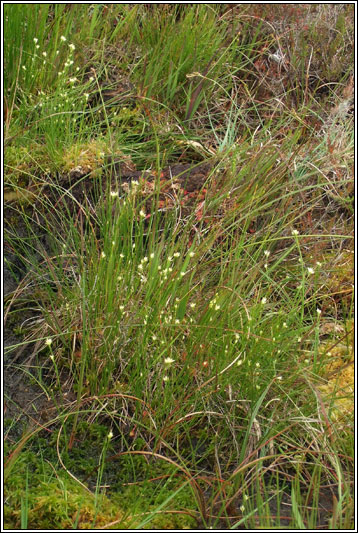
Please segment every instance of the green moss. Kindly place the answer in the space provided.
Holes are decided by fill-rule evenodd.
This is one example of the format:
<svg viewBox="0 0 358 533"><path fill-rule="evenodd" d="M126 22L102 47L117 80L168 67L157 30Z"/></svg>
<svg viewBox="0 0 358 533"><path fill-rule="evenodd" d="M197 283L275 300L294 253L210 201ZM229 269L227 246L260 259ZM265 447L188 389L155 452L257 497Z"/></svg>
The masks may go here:
<svg viewBox="0 0 358 533"><path fill-rule="evenodd" d="M172 465L162 461L148 462L144 456L135 456L125 455L116 460L110 457L116 451L110 442L101 485L107 489L100 489L97 503L94 496L96 489L98 469L104 441L108 433L108 426L95 423L79 422L74 447L69 451L65 449L65 439L61 437L59 448L62 460L68 470L82 483L90 488L92 495L63 469L58 459L57 448L58 431L37 434L20 453L7 479L5 486L5 495L6 501L4 518L6 529L19 529L21 522L21 513L25 494L28 502L26 510L28 529L61 529L72 528L77 524L78 529L89 529L116 522L113 528L131 528L145 520L143 527L147 529L190 529L196 521L184 511L193 508L193 500L192 491L182 476L176 477L177 471ZM5 457L9 457L13 450L7 441L5 447ZM169 510L183 511L183 514L165 512ZM27 472L29 474L27 489L26 484ZM126 485L130 481L136 483ZM174 499L169 497L175 493Z"/></svg>
<svg viewBox="0 0 358 533"><path fill-rule="evenodd" d="M5 185L19 187L26 187L35 180L37 176L52 173L56 171L53 161L48 154L45 146L37 143L29 143L25 146L15 144L8 147L5 152L5 158L4 163L5 175L4 179Z"/></svg>
<svg viewBox="0 0 358 533"><path fill-rule="evenodd" d="M196 521L194 517L189 514L193 507L193 495L191 489L182 478L170 478L156 481L145 481L136 485L125 487L112 494L112 500L118 502L119 508L126 509L132 509L131 513L132 519L130 527L134 527L140 524L143 529L188 529L196 527ZM163 469L161 473L168 471L168 467L162 465ZM176 495L171 499L169 498L174 494ZM159 474L159 469L157 468L157 474Z"/></svg>
<svg viewBox="0 0 358 533"><path fill-rule="evenodd" d="M121 520L123 515L117 505L113 505L105 496L100 499L100 505L96 507L94 498L64 472L56 471L54 480L50 481L37 473L31 475L31 486L28 491L28 506L27 517L29 529L61 529L74 528L77 522L77 527L81 529L87 529L101 526L116 520ZM7 500L4 511L4 521L6 529L18 529L20 525L21 505L21 496L24 492L24 486L18 486L17 490L10 491L9 487L5 492Z"/></svg>

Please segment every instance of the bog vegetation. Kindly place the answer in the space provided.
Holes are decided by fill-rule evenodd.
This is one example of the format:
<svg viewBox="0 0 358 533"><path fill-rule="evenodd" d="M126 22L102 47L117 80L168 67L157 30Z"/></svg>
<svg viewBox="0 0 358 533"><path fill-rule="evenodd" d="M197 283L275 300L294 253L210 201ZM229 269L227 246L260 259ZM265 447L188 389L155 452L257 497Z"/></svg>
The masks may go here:
<svg viewBox="0 0 358 533"><path fill-rule="evenodd" d="M222 4L185 5L169 4L4 4L5 267L13 282L5 300L6 337L5 362L5 524L8 529L175 529L197 528L258 529L353 528L353 236L353 45L354 5L348 4Z"/></svg>

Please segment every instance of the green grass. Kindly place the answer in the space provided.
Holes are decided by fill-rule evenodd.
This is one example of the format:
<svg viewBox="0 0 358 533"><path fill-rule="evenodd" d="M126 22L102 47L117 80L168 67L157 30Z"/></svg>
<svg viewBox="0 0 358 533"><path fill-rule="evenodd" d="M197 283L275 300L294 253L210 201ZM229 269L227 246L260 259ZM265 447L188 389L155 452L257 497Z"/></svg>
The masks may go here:
<svg viewBox="0 0 358 533"><path fill-rule="evenodd" d="M5 432L6 520L7 528L164 528L353 528L352 458L353 454L350 363L352 352L351 332L354 314L351 288L353 121L347 112L353 92L347 61L352 35L350 6L303 6L299 19L295 10L282 12L279 6L238 6L228 11L219 6L90 5L5 5L5 156L6 248L9 267L19 282L16 292L6 297L6 322L18 340L6 349L7 362L49 401L45 420L34 398L35 418L21 413L7 419ZM160 172L176 162L212 165L205 184L194 198L164 184ZM156 172L155 181L132 182L126 193L103 167L108 155L120 156L125 164ZM288 52L280 66L271 58L279 45ZM332 39L327 27L346 39ZM343 364L331 366L335 354ZM35 15L38 25L27 23ZM335 72L326 71L331 60ZM118 89L124 81L130 89ZM11 406L11 390L5 400Z"/></svg>

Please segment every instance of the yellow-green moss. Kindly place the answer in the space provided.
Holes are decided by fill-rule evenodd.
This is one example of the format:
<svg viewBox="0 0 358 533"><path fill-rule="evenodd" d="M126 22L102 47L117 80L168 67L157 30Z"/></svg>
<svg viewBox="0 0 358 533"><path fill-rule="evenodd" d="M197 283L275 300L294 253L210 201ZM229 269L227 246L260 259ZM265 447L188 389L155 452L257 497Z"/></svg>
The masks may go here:
<svg viewBox="0 0 358 533"><path fill-rule="evenodd" d="M21 514L24 510L24 502L27 498L26 511L28 529L92 529L107 526L107 529L131 529L143 523L143 529L190 529L195 523L195 519L186 513L186 509L193 510L193 500L190 486L180 477L171 477L172 469L168 463L159 461L149 465L142 456L124 456L115 461L108 459L97 500L95 496L98 467L105 437L108 433L108 426L99 424L80 422L76 436L76 443L70 451L66 451L65 441L61 437L59 445L62 459L68 469L83 485L70 476L59 463L57 455L57 431L45 436L38 434L21 450L6 480L4 489L5 497L4 520L6 529L19 529L21 525ZM139 481L133 484L126 483L128 476L132 481L137 477L141 479L159 478L158 481ZM13 449L6 440L5 445L5 457L9 457ZM116 451L111 444L108 450L108 458ZM172 494L176 495L170 500Z"/></svg>
<svg viewBox="0 0 358 533"><path fill-rule="evenodd" d="M333 420L339 420L352 413L354 409L354 337L353 333L354 329L353 320L347 322L346 327L349 332L346 342L341 341L336 346L332 339L321 344L319 350L322 353L326 352L326 356L328 356L328 361L325 367L324 376L327 382L319 387L322 392L324 397L331 406L331 416Z"/></svg>

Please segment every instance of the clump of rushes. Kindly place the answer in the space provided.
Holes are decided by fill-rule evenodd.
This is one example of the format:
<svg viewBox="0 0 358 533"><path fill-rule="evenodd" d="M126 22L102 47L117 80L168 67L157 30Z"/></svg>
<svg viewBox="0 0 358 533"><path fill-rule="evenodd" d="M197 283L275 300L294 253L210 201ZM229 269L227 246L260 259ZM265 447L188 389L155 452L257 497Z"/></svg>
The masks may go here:
<svg viewBox="0 0 358 533"><path fill-rule="evenodd" d="M170 214L162 220L161 226L149 228L144 209L140 204L139 184L134 183L128 193L122 196L108 184L106 202L99 207L92 224L78 226L72 219L59 218L68 230L59 236L58 251L46 257L54 286L43 282L42 322L37 322L37 337L57 339L50 345L57 365L71 372L77 397L77 414L85 397L99 397L118 391L140 399L155 413L153 420L141 420L139 412L135 419L138 434L160 453L178 441L177 458L191 457L197 469L205 456L210 463L216 446L225 450L232 438L235 449L240 450L239 465L253 457L254 450L269 439L271 448L264 453L276 457L282 445L280 435L292 426L291 418L297 410L301 417L309 417L316 404L314 389L308 402L306 380L319 372L317 357L319 325L323 313L317 313L315 267L304 259L300 242L304 236L292 227L290 218L283 213L279 223L256 235L240 229L241 210L229 208L209 232L201 224L200 239L192 240L190 229L195 222L195 212L188 221L188 230L175 226ZM189 435L202 431L211 423L220 436L215 445L208 442L201 458L187 450ZM269 192L253 204L250 196L252 216L263 214L272 201ZM239 492L245 469L232 475L232 497ZM290 414L284 413L277 402L280 397L291 404ZM236 454L228 454L225 464L229 471L238 459ZM220 204L215 196L206 211L213 215ZM75 417L69 451L74 446L78 413ZM246 208L242 206L243 228L250 226ZM274 252L275 243L280 239L286 244L281 251ZM235 195L231 193L230 202L235 202ZM292 462L288 453L287 466ZM238 222L233 226L234 216Z"/></svg>
<svg viewBox="0 0 358 533"><path fill-rule="evenodd" d="M41 182L41 193L25 206L10 203L6 234L13 271L27 270L15 291L6 298L6 321L9 326L21 315L18 344L7 347L9 359L19 348L17 367L40 384L54 408L54 417L37 428L28 430L18 443L10 444L16 423L8 431L7 483L22 486L25 496L14 505L10 525L42 528L38 516L41 501L59 510L56 497L36 500L34 491L50 476L46 465L52 465L64 496L61 527L178 526L172 515L186 514L201 528L344 528L352 525L352 418L347 410L339 417L341 368L331 364L335 348L351 341L346 326L354 315L348 257L351 251L353 130L347 107L352 83L342 75L336 89L312 84L308 49L283 51L279 20L262 19L262 7L198 5L188 7L68 4L28 6L7 6L5 62L8 105L6 137L11 146L7 169L26 173L29 186ZM162 171L176 160L207 163L211 170L201 191L182 190L175 178L164 188ZM15 484L16 468L24 474L21 461L42 430L46 432L45 453L40 483ZM150 172L133 181L91 172L107 152ZM103 83L115 85L129 73L138 84L124 110L122 94L109 105L102 97L97 107L91 107L91 91L101 92ZM63 472L90 497L93 505L68 502ZM131 503L127 515L104 514L107 497ZM23 362L21 348L32 346L30 358ZM92 445L92 464L87 463L88 439ZM328 496L333 505L331 512L322 511ZM48 512L42 524L54 525ZM27 22L33 12L38 26ZM18 183L18 193L30 192ZM332 286L340 271L345 276ZM341 16L334 24L343 30ZM95 434L96 421L104 425ZM58 176L47 168L60 168Z"/></svg>

